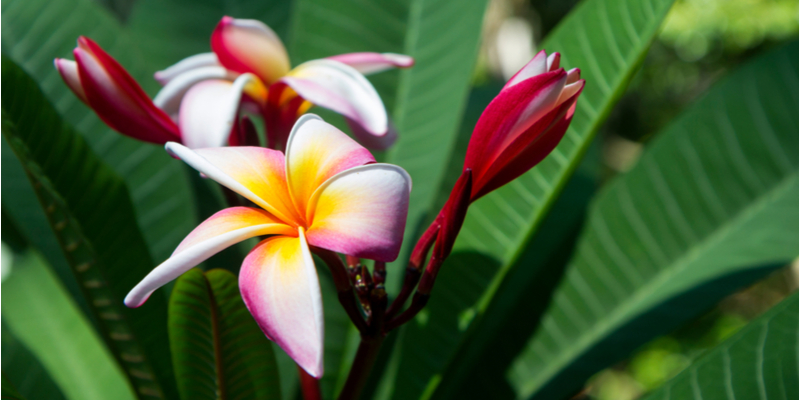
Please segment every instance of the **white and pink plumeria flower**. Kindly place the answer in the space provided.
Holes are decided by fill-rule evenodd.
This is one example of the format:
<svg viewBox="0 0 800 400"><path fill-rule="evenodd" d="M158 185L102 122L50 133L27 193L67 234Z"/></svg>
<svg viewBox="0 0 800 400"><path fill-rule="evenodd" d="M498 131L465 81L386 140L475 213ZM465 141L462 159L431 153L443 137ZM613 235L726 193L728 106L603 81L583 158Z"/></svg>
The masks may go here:
<svg viewBox="0 0 800 400"><path fill-rule="evenodd" d="M381 261L394 261L399 253L406 221L411 181L404 169L394 165L377 163L370 152L341 131L312 114L306 114L297 121L290 133L285 152L258 147L220 147L193 150L174 142L166 143L167 151L210 178L251 201L259 207L233 207L222 210L205 221L186 237L170 257L144 278L126 297L125 305L138 308L157 289L225 248L252 237L267 236L246 257L239 274L239 285L244 302L265 334L279 345L310 375L319 378L323 372L322 362L324 330L320 287L311 252L316 247L353 256Z"/></svg>
<svg viewBox="0 0 800 400"><path fill-rule="evenodd" d="M397 139L380 97L364 75L398 67L405 68L413 65L414 58L394 53L351 53L307 62L292 68L285 47L279 38L268 26L257 20L237 19L225 16L212 33L211 44L212 52L189 57L154 75L163 87L152 101L135 81L114 59L87 37L79 37L74 60L56 59L55 64L63 79L77 96L97 113L103 121L118 132L144 141L161 144L171 141L179 142L190 148L201 148L243 144L244 139L238 127L243 110L262 117L266 127L269 148L283 149L294 122L313 105L330 109L345 117L358 140L367 147L384 150Z"/></svg>

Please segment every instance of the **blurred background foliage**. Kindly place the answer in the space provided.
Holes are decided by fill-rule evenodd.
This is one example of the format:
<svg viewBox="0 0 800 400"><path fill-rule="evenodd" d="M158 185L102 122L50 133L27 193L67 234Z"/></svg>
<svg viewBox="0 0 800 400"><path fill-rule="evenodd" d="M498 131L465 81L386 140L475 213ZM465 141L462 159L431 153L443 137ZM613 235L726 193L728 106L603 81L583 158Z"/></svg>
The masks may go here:
<svg viewBox="0 0 800 400"><path fill-rule="evenodd" d="M676 0L657 37L627 89L600 130L578 170L578 175L591 178L598 187L618 174L626 171L636 162L645 144L670 121L719 79L748 59L798 35L798 0ZM659 386L685 368L706 350L720 343L798 288L798 266L796 261L756 284L726 298L711 310L668 335L660 337L643 346L626 359L592 377L579 397L606 400L632 400ZM456 148L465 148L472 128L480 113L506 80L532 57L534 50L579 1L575 0L491 0L484 18L481 46L472 78L472 85ZM4 211L2 229L2 274L4 285L7 279L24 279L25 274L44 274L41 268L47 261L25 249L26 244ZM157 21L138 18L131 10L158 7L158 2L149 0L98 0L121 24L133 29L170 29ZM197 35L175 38L185 41L184 56L204 50L207 45L205 38L222 12L242 14L243 10L205 10L191 28ZM46 363L45 351L25 343L14 342L4 325L3 344L4 366L8 349L17 349L20 358L33 351ZM88 327L91 321L79 320L72 332L91 351L102 351L97 339ZM353 352L353 336L345 324L338 328L328 322L331 331L342 330L336 340L325 344L327 348L338 344L342 353ZM563 197L575 196L574 203L584 206L595 189L571 191L568 185ZM282 37L288 36L288 21L278 17L273 22L268 15L256 15L271 24ZM163 51L156 45L148 47L152 59L174 60L177 55ZM400 73L392 72L373 81L379 89L391 84ZM58 287L52 276L45 276L54 286L49 295L67 297L68 288ZM74 390L62 385L70 376L56 375L44 381L58 383L65 393ZM97 366L77 365L70 373L91 373ZM3 304L13 297L22 299L24 294L4 291ZM323 386L341 385L333 374ZM77 313L78 304L64 304L70 313ZM460 316L466 327L475 314ZM242 256L233 252L221 264ZM449 166L459 166L457 151ZM293 380L282 374L284 388ZM107 370L119 381L119 371ZM288 388L285 398L297 395ZM290 360L282 371L293 369ZM389 108L395 99L385 99ZM301 54L299 58L311 58L309 54ZM337 304L326 304L326 310Z"/></svg>

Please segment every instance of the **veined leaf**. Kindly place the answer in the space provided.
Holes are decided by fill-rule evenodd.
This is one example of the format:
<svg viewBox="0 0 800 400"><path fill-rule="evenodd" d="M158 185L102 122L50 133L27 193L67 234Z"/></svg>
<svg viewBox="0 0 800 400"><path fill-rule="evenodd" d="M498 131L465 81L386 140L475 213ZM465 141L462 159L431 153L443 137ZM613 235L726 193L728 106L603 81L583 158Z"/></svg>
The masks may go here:
<svg viewBox="0 0 800 400"><path fill-rule="evenodd" d="M169 305L169 327L170 343L178 386L182 399L190 400L215 399L280 399L280 381L271 342L266 337L251 316L241 297L236 276L227 271L217 269L206 272L195 268L182 275L176 282L171 295Z"/></svg>
<svg viewBox="0 0 800 400"><path fill-rule="evenodd" d="M15 337L35 354L67 397L74 400L134 399L135 397L122 372L114 359L88 322L77 308L43 260L34 253L27 253L16 262L11 273L2 285L2 310L3 320ZM7 366L4 362L4 369L18 375L17 369L25 366L12 364L10 359Z"/></svg>
<svg viewBox="0 0 800 400"><path fill-rule="evenodd" d="M547 37L543 47L549 52L561 52L561 65L567 68L579 67L587 83L579 101L574 119L564 138L554 152L535 168L497 191L486 196L471 206L453 253L442 269L428 305L429 318L423 318L424 324L409 324L403 339L406 343L395 385L395 398L429 397L447 374L458 347L468 343L472 324L481 323L483 313L513 266L526 268L518 262L528 242L580 161L597 129L608 114L643 58L673 0L585 0Z"/></svg>
<svg viewBox="0 0 800 400"><path fill-rule="evenodd" d="M798 397L798 296L796 292L750 323L724 342L707 352L683 371L647 396L644 400L694 399L703 400L726 399L793 399Z"/></svg>
<svg viewBox="0 0 800 400"><path fill-rule="evenodd" d="M32 352L21 342L13 334L3 320L2 325L2 360L2 399L6 396L13 400L38 399L65 400L64 396L45 368Z"/></svg>
<svg viewBox="0 0 800 400"><path fill-rule="evenodd" d="M54 67L53 60L57 57L73 59L72 51L80 34L91 37L122 64L143 87L152 94L157 85L151 74L157 70L143 57L136 44L122 29L117 21L99 4L90 0L11 0L2 2L2 36L3 52L16 62L33 78L62 117L82 134L96 154L118 174L123 178L130 191L131 198L136 211L137 220L152 256L158 260L166 259L182 239L196 224L191 190L182 164L167 156L161 146L143 143L126 137L111 130L69 90Z"/></svg>
<svg viewBox="0 0 800 400"><path fill-rule="evenodd" d="M540 327L511 368L509 378L521 397L559 398L576 389L593 373L621 358L656 335L666 333L731 292L798 256L798 134L798 92L786 89L798 84L797 42L791 43L755 60L725 79L682 115L652 143L632 170L608 186L595 202L570 267L553 298Z"/></svg>
<svg viewBox="0 0 800 400"><path fill-rule="evenodd" d="M3 119L2 134L25 170L61 248L99 324L98 328L139 395L143 397L176 397L168 351L166 324L166 302L162 295L152 296L145 306L133 310L124 306L122 300L127 292L154 267L144 240L137 227L134 210L124 182L92 152L85 140L61 120L33 81L12 60L2 57L2 103Z"/></svg>

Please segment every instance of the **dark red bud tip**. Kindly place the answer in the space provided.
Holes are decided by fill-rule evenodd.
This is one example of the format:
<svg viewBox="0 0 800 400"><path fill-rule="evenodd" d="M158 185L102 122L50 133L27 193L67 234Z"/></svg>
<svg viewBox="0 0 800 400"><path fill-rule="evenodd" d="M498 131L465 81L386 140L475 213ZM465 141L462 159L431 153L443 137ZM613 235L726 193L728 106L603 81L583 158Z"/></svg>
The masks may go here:
<svg viewBox="0 0 800 400"><path fill-rule="evenodd" d="M442 261L449 256L457 236L462 226L469 206L471 202L472 182L472 170L469 168L465 168L455 185L441 213L443 215L442 226L439 232L434 249L434 257L439 260Z"/></svg>

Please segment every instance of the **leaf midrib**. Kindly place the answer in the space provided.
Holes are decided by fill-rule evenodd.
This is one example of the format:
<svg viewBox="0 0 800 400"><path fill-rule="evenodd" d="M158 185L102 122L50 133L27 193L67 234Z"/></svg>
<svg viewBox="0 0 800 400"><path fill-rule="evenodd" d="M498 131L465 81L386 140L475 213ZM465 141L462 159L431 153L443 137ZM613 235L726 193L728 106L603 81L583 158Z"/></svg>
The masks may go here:
<svg viewBox="0 0 800 400"><path fill-rule="evenodd" d="M667 283L671 277L678 274L684 270L707 249L719 243L740 223L746 221L762 210L783 192L791 188L797 180L798 174L796 170L792 173L784 176L781 182L762 193L747 206L742 208L737 214L721 225L711 234L707 236L680 257L673 262L674 268L663 268L647 283L634 290L633 294L620 304L603 319L595 322L585 335L580 336L573 346L560 353L561 355L549 361L542 373L538 374L539 378L522 387L521 393L531 394L558 371L562 370L564 365L606 333L612 328L635 316L637 307L643 309L645 304L651 304L658 300L658 296L647 303L643 302L651 293L655 293Z"/></svg>

